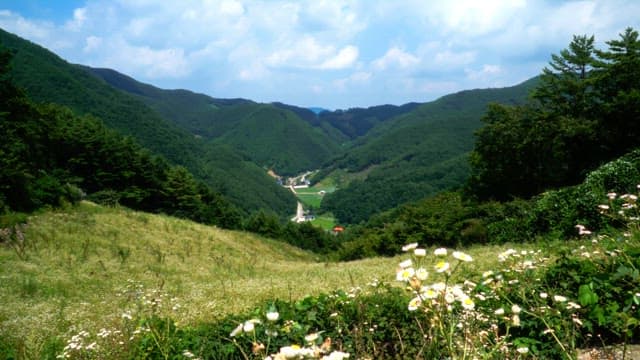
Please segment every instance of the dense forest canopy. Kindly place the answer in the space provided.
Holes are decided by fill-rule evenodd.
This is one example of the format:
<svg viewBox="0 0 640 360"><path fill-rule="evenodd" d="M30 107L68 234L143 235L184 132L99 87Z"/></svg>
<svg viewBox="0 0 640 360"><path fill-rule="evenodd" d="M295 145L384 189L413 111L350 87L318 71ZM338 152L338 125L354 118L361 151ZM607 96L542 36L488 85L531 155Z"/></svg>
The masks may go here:
<svg viewBox="0 0 640 360"><path fill-rule="evenodd" d="M601 50L595 48L593 36L575 36L568 48L553 56L548 67L543 70L540 84L534 93L532 101L521 106L492 105L483 120L485 124L476 134L477 139L471 159L472 173L470 184L473 193L481 198L506 199L517 197L529 197L551 188L575 184L582 180L588 171L637 147L640 127L640 44L637 31L629 28L618 39L607 42L608 48Z"/></svg>

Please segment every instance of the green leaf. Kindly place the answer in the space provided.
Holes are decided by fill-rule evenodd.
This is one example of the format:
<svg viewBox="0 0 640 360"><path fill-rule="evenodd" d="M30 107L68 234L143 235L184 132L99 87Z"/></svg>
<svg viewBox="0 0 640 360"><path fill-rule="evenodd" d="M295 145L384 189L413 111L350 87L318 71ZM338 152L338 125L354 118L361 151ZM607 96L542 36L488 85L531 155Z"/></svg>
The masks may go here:
<svg viewBox="0 0 640 360"><path fill-rule="evenodd" d="M599 299L597 294L593 292L592 288L592 284L586 285L588 284L585 284L580 286L579 290L579 294L578 298L581 305L583 306L587 306L597 304Z"/></svg>

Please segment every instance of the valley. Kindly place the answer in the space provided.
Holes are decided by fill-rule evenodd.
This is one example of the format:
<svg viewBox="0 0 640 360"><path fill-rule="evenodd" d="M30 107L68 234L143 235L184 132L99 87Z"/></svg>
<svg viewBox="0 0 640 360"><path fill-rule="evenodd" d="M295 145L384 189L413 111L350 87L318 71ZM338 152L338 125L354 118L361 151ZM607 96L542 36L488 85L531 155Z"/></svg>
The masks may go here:
<svg viewBox="0 0 640 360"><path fill-rule="evenodd" d="M640 340L640 234L638 200L640 185L640 114L640 34L630 27L598 49L592 36L578 35L543 68L541 74L514 86L459 91L431 101L330 111L275 102L263 103L241 98L218 98L185 90L161 89L110 69L71 64L47 49L0 29L0 276L0 360L42 358L101 359L284 359L404 358L573 359L587 347L624 348Z"/></svg>

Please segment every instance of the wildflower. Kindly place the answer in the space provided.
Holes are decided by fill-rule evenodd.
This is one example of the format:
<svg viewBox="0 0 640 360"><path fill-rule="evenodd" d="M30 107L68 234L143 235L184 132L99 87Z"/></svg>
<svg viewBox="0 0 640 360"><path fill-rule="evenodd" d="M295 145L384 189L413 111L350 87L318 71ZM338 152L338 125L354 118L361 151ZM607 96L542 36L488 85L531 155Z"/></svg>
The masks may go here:
<svg viewBox="0 0 640 360"><path fill-rule="evenodd" d="M581 235L590 235L592 232L590 230L586 229L586 227L582 225L579 224L575 226L578 230L578 234Z"/></svg>
<svg viewBox="0 0 640 360"><path fill-rule="evenodd" d="M512 305L511 310L513 314L519 314L521 312L521 308L517 305L513 304L515 305Z"/></svg>
<svg viewBox="0 0 640 360"><path fill-rule="evenodd" d="M520 326L520 319L519 315L516 314L512 316L512 322L513 326L517 326L516 327Z"/></svg>
<svg viewBox="0 0 640 360"><path fill-rule="evenodd" d="M461 302L463 308L469 310L470 310L474 309L475 305L472 299L468 297L466 298L464 298Z"/></svg>
<svg viewBox="0 0 640 360"><path fill-rule="evenodd" d="M449 304L453 303L455 300L455 296L451 293L447 292L444 297L445 301Z"/></svg>
<svg viewBox="0 0 640 360"><path fill-rule="evenodd" d="M244 323L243 327L243 331L248 333L249 332L253 332L255 328L255 326L253 322L248 321Z"/></svg>
<svg viewBox="0 0 640 360"><path fill-rule="evenodd" d="M502 315L506 312L505 311L502 307L497 309L494 312L495 315Z"/></svg>
<svg viewBox="0 0 640 360"><path fill-rule="evenodd" d="M632 203L636 202L638 198L636 195L629 194L625 194L620 197L620 198L626 201L628 201Z"/></svg>
<svg viewBox="0 0 640 360"><path fill-rule="evenodd" d="M416 249L418 245L418 243L411 243L402 247L402 251L405 252Z"/></svg>
<svg viewBox="0 0 640 360"><path fill-rule="evenodd" d="M439 256L446 256L447 254L447 249L445 248L438 248L434 251L434 255Z"/></svg>
<svg viewBox="0 0 640 360"><path fill-rule="evenodd" d="M188 350L184 350L182 355L187 358L193 358L194 356L195 355Z"/></svg>
<svg viewBox="0 0 640 360"><path fill-rule="evenodd" d="M549 295L545 292L541 292L539 295L542 299L546 299L548 296Z"/></svg>
<svg viewBox="0 0 640 360"><path fill-rule="evenodd" d="M342 360L348 358L349 358L350 354L348 353L343 352L339 351L334 351L328 355L323 357L322 360Z"/></svg>
<svg viewBox="0 0 640 360"><path fill-rule="evenodd" d="M438 294L437 293L433 288L426 288L425 290L424 288L421 294L421 297L427 299L432 299L436 298Z"/></svg>
<svg viewBox="0 0 640 360"><path fill-rule="evenodd" d="M313 333L305 336L305 341L307 341L307 343L315 343L315 342L319 337L319 333Z"/></svg>
<svg viewBox="0 0 640 360"><path fill-rule="evenodd" d="M580 309L581 307L580 305L574 302L569 302L568 301L566 309L567 308L568 309Z"/></svg>
<svg viewBox="0 0 640 360"><path fill-rule="evenodd" d="M441 260L443 261L439 261L435 266L435 268L438 273L441 273L446 271L450 268L450 264L448 262Z"/></svg>
<svg viewBox="0 0 640 360"><path fill-rule="evenodd" d="M412 268L406 268L399 271L398 271L396 279L399 281L409 281L415 274L415 270Z"/></svg>
<svg viewBox="0 0 640 360"><path fill-rule="evenodd" d="M517 352L521 354L524 354L528 353L529 350L528 347L520 347L516 349Z"/></svg>
<svg viewBox="0 0 640 360"><path fill-rule="evenodd" d="M482 276L483 278L487 278L494 274L494 272L490 270L488 271L483 272Z"/></svg>
<svg viewBox="0 0 640 360"><path fill-rule="evenodd" d="M427 279L428 275L428 274L427 270L423 268L419 268L416 272L415 275L419 280L423 281Z"/></svg>
<svg viewBox="0 0 640 360"><path fill-rule="evenodd" d="M422 301L421 301L420 297L415 297L410 301L408 305L408 309L409 311L413 311L417 310L420 306Z"/></svg>
<svg viewBox="0 0 640 360"><path fill-rule="evenodd" d="M598 205L598 207L599 209L605 211L603 210L608 210L609 208L609 206L608 205L600 204L602 205Z"/></svg>
<svg viewBox="0 0 640 360"><path fill-rule="evenodd" d="M125 319L130 320L132 319L132 315L128 312L126 312L122 314L122 318Z"/></svg>
<svg viewBox="0 0 640 360"><path fill-rule="evenodd" d="M607 194L608 199L610 200L614 200L616 198L617 194L615 192L611 192Z"/></svg>
<svg viewBox="0 0 640 360"><path fill-rule="evenodd" d="M277 321L279 317L279 313L276 311L270 311L266 313L266 316L267 320L272 321Z"/></svg>
<svg viewBox="0 0 640 360"><path fill-rule="evenodd" d="M252 319L244 322L242 329L243 331L248 333L249 332L253 332L255 329L255 324L257 324L261 323L260 320L256 319Z"/></svg>
<svg viewBox="0 0 640 360"><path fill-rule="evenodd" d="M572 316L572 321L579 326L582 326L583 324L581 320L576 316L574 316L573 318Z"/></svg>
<svg viewBox="0 0 640 360"><path fill-rule="evenodd" d="M472 261L472 257L469 255L465 253L458 251L454 251L452 255L453 255L453 257L461 261L468 262Z"/></svg>
<svg viewBox="0 0 640 360"><path fill-rule="evenodd" d="M553 296L554 301L559 302L566 302L567 300L567 298L563 296L559 295L554 295L554 298Z"/></svg>
<svg viewBox="0 0 640 360"><path fill-rule="evenodd" d="M420 248L416 248L414 251L414 255L417 257L422 257L426 256L426 249Z"/></svg>
<svg viewBox="0 0 640 360"><path fill-rule="evenodd" d="M439 282L431 285L433 289L433 290L438 291L443 291L447 288L446 287L445 283L441 282Z"/></svg>
<svg viewBox="0 0 640 360"><path fill-rule="evenodd" d="M230 334L230 337L234 337L241 333L243 330L244 324L240 323Z"/></svg>
<svg viewBox="0 0 640 360"><path fill-rule="evenodd" d="M408 268L412 266L412 262L411 259L407 259L407 260L400 262L399 265L400 268L404 269Z"/></svg>

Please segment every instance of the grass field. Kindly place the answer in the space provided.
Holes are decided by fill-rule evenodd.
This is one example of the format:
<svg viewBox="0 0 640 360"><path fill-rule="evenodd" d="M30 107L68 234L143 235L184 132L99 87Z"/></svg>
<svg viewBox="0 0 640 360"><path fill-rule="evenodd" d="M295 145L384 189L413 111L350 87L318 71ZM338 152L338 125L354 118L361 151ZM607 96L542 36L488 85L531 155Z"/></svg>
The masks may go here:
<svg viewBox="0 0 640 360"><path fill-rule="evenodd" d="M385 282L393 282L399 258L379 258L343 263L319 263L314 255L273 240L265 239L246 233L223 230L165 216L153 215L117 208L103 208L86 202L74 208L44 213L30 217L21 250L0 245L0 336L10 334L22 339L35 354L47 338L68 333L72 329L99 329L120 316L125 302L121 295L128 283L138 283L149 289L161 289L177 299L181 307L178 325L213 321L227 314L244 311L267 299L277 298L285 300L298 299L308 295L365 285L375 278ZM469 248L469 253L480 261L474 262L475 270L489 269L497 262L496 254L507 247L488 247Z"/></svg>

